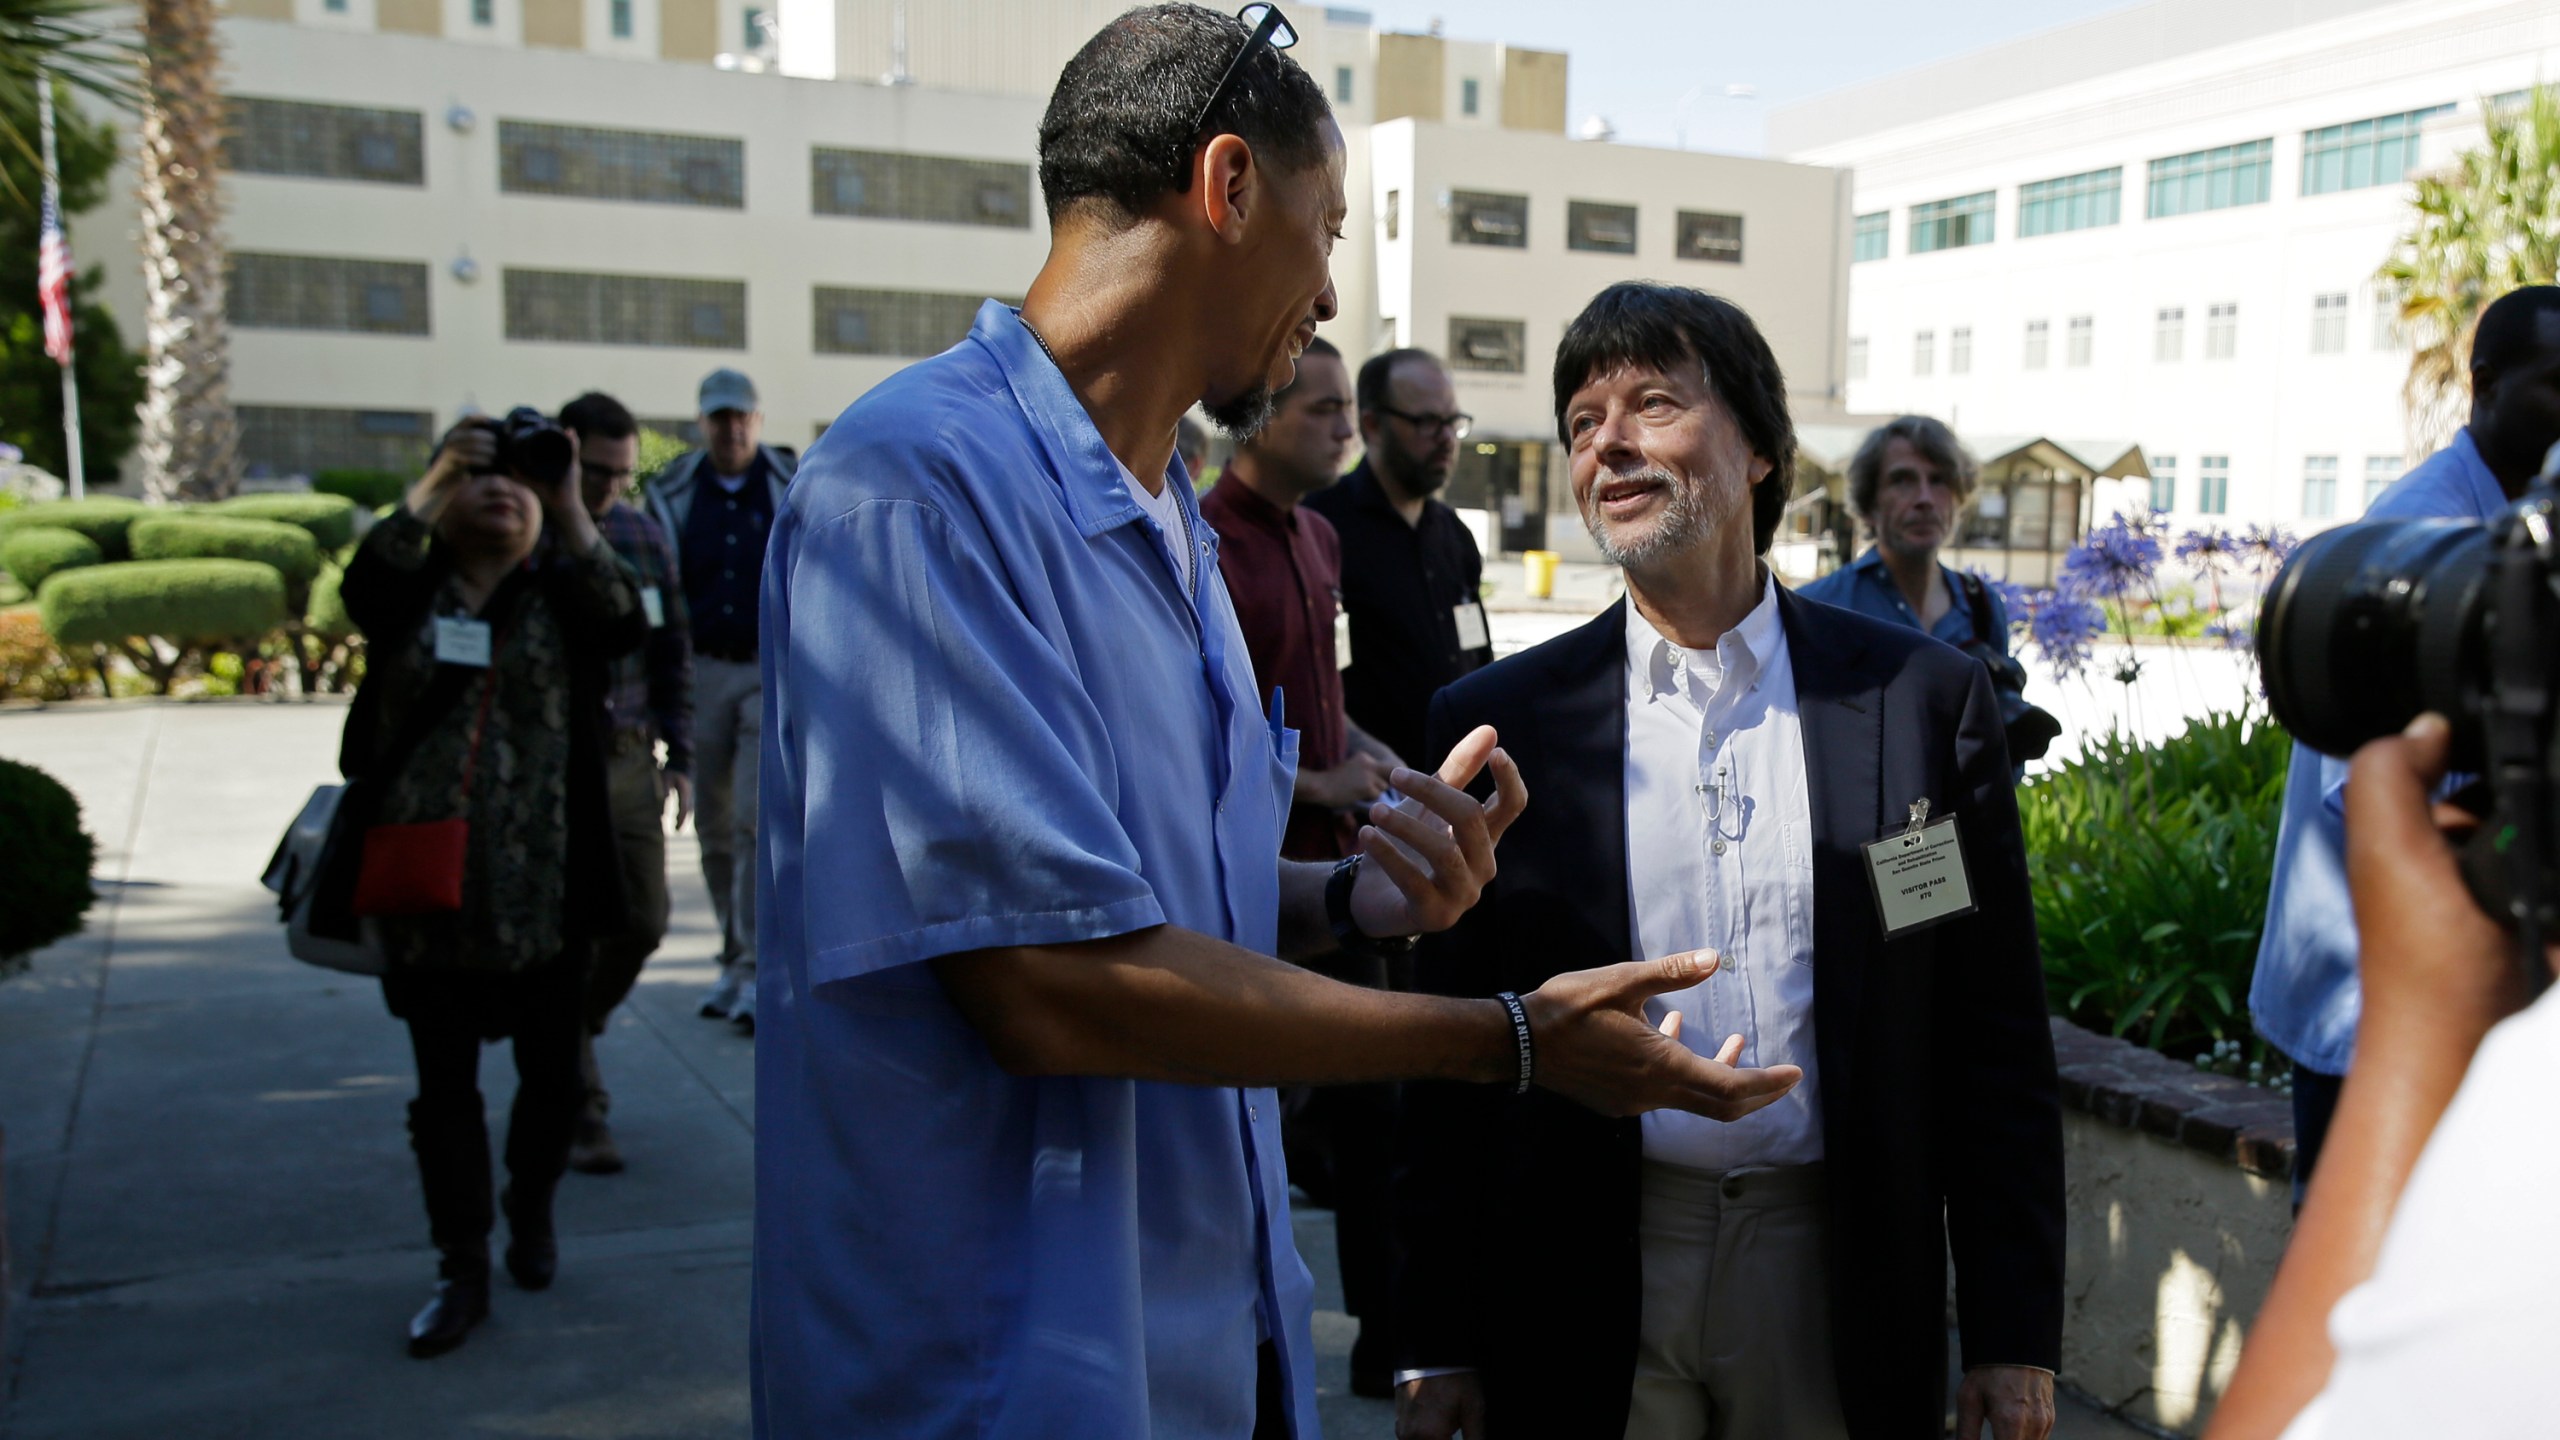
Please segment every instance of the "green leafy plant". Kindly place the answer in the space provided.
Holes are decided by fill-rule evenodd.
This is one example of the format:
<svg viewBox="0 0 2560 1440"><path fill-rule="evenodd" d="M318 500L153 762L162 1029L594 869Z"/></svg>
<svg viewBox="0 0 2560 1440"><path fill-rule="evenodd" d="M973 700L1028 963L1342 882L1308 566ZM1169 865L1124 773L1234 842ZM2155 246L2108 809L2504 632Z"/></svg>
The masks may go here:
<svg viewBox="0 0 2560 1440"><path fill-rule="evenodd" d="M2290 738L2260 715L2241 713L2199 718L2178 736L2149 747L2117 734L2093 743L2083 756L2022 786L2019 801L2051 1002L2058 1013L2078 1024L2184 1058L2229 1041L2252 1041L2245 1000L2262 930Z"/></svg>
<svg viewBox="0 0 2560 1440"><path fill-rule="evenodd" d="M679 459L692 451L682 439L646 427L639 430L632 488L626 497L636 504L641 498L641 487L655 480Z"/></svg>
<svg viewBox="0 0 2560 1440"><path fill-rule="evenodd" d="M354 541L358 506L344 495L316 494L252 494L216 502L192 513L290 524L307 531L322 552L338 552Z"/></svg>
<svg viewBox="0 0 2560 1440"><path fill-rule="evenodd" d="M94 898L90 878L96 844L81 826L79 804L69 790L41 769L0 758L0 875L8 876L9 904L0 905L0 962L22 956L78 931Z"/></svg>
<svg viewBox="0 0 2560 1440"><path fill-rule="evenodd" d="M0 536L0 565L30 593L39 589L47 577L60 571L103 563L104 555L95 543L77 531L40 528Z"/></svg>
<svg viewBox="0 0 2560 1440"><path fill-rule="evenodd" d="M159 694L170 694L181 665L204 649L252 644L285 622L288 614L284 577L272 565L238 558L137 560L63 572L52 577L37 599L45 628L60 645L113 647L150 678ZM307 534L291 532L308 545Z"/></svg>
<svg viewBox="0 0 2560 1440"><path fill-rule="evenodd" d="M311 476L313 492L344 497L363 509L374 510L399 502L415 476L396 471L358 468L331 468L317 471Z"/></svg>
<svg viewBox="0 0 2560 1440"><path fill-rule="evenodd" d="M294 590L308 585L320 572L321 552L306 529L279 521L225 516L206 507L151 516L132 525L129 538L133 555L138 561L222 558L257 562L274 568Z"/></svg>
<svg viewBox="0 0 2560 1440"><path fill-rule="evenodd" d="M73 530L89 538L109 561L129 558L128 531L133 523L151 512L141 503L121 497L94 496L78 500L61 500L25 505L0 515L0 538L35 527Z"/></svg>

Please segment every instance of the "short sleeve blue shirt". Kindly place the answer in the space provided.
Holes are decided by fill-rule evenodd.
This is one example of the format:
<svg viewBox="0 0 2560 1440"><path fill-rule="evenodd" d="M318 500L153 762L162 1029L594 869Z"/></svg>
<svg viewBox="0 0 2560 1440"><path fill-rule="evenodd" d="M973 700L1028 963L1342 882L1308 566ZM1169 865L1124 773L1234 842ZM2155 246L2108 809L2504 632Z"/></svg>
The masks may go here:
<svg viewBox="0 0 2560 1440"><path fill-rule="evenodd" d="M2343 1076L2351 1063L2360 1010L2356 930L2345 872L2343 795L2349 764L2296 745L2289 767L2266 919L2248 1000L2257 1030L2287 1057L2317 1072ZM2508 498L2466 430L2387 489L2366 509L2365 520L2445 518L2487 521L2506 509Z"/></svg>
<svg viewBox="0 0 2560 1440"><path fill-rule="evenodd" d="M922 961L983 947L1081 942L1169 922L1269 954L1275 947L1281 840L1298 738L1258 706L1250 662L1180 461L1168 471L1200 549L1194 599L1085 411L1014 311L990 301L960 346L898 374L850 408L809 452L773 529L764 582L757 1196L751 1360L758 1437L902 1436L902 1440L1107 1436L1240 1440L1254 1429L1258 1344L1276 1347L1294 1436L1315 1440L1310 1275L1292 1245L1276 1103L1271 1091L1005 1074Z"/></svg>

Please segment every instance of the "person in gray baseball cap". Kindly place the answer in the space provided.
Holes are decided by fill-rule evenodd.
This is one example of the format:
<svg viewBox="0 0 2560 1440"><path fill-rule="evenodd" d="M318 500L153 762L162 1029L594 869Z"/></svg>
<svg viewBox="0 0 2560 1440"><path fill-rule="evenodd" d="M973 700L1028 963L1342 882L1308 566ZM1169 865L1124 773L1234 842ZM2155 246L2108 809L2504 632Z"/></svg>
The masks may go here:
<svg viewBox="0 0 2560 1440"><path fill-rule="evenodd" d="M692 623L696 820L702 868L721 929L720 978L700 1004L704 1017L729 1019L746 1034L754 1033L756 957L755 874L758 757L762 703L758 650L758 603L766 540L797 462L761 441L762 416L755 384L737 369L721 368L704 377L698 405L704 448L680 458L647 487L648 506L674 544L686 608Z"/></svg>

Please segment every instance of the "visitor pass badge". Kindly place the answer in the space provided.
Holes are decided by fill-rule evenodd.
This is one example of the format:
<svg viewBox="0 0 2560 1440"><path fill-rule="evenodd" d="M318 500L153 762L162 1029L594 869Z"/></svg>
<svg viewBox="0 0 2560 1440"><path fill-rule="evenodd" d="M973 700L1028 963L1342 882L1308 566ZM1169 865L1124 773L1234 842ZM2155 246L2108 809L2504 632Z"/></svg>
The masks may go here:
<svg viewBox="0 0 2560 1440"><path fill-rule="evenodd" d="M1454 615L1458 638L1458 647L1462 652L1484 648L1490 644L1489 633L1486 615L1480 603L1475 601L1464 601L1455 606Z"/></svg>
<svg viewBox="0 0 2560 1440"><path fill-rule="evenodd" d="M441 663L486 668L492 663L492 637L489 622L469 617L439 616L434 621L434 648L436 660Z"/></svg>
<svg viewBox="0 0 2560 1440"><path fill-rule="evenodd" d="M1909 824L1863 847L1885 937L1895 938L1975 911L1956 819L1951 817L1927 824L1928 800L1913 802Z"/></svg>
<svg viewBox="0 0 2560 1440"><path fill-rule="evenodd" d="M640 598L649 627L653 629L664 628L665 622L664 601L660 590L656 585L640 587Z"/></svg>

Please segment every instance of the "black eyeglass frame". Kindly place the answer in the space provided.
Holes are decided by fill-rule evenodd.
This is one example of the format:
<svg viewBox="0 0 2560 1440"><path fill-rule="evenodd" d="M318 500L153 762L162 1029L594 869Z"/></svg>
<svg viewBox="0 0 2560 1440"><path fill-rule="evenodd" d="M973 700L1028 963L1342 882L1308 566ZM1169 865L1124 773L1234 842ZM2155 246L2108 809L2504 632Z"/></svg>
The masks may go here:
<svg viewBox="0 0 2560 1440"><path fill-rule="evenodd" d="M1246 65L1259 48L1267 44L1276 52L1293 48L1297 40L1297 32L1277 5L1258 1L1243 7L1237 14L1239 21L1255 9L1263 12L1244 44L1230 63L1195 118L1184 153L1185 162L1199 144L1214 111L1226 99ZM1187 192L1190 178L1187 162L1181 176L1180 190ZM1286 39L1277 38L1285 32Z"/></svg>
<svg viewBox="0 0 2560 1440"><path fill-rule="evenodd" d="M1420 414L1382 405L1369 407L1379 413L1402 420L1420 430L1427 432L1443 428L1449 429L1453 440L1463 440L1471 433L1473 417L1465 412L1443 415Z"/></svg>

